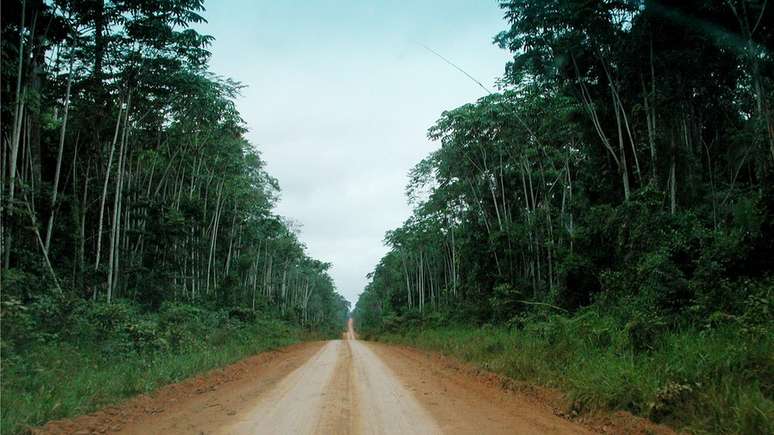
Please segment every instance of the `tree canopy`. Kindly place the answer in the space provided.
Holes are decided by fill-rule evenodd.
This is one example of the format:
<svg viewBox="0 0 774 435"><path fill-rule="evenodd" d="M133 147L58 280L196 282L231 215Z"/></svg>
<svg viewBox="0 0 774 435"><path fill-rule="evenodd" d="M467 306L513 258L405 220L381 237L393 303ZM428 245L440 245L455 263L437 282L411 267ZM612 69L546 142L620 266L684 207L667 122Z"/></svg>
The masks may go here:
<svg viewBox="0 0 774 435"><path fill-rule="evenodd" d="M152 311L167 301L267 311L312 328L340 329L348 312L348 303L337 293L328 272L330 265L309 257L291 224L273 211L280 192L277 180L267 173L259 151L244 138L246 128L233 101L242 85L207 70L212 36L196 31L206 22L202 0L120 1L13 0L3 3L2 26L2 207L2 300L27 304L51 295L110 303L118 299L134 301Z"/></svg>
<svg viewBox="0 0 774 435"><path fill-rule="evenodd" d="M739 314L751 294L734 290L742 279L770 279L773 258L774 164L774 118L770 109L774 90L774 59L772 55L774 9L759 1L634 1L517 0L500 2L507 27L493 41L514 55L504 71L499 90L474 102L443 113L427 135L441 146L412 169L407 194L414 213L400 228L389 231L384 239L390 250L375 268L354 312L360 331L380 331L423 319L443 318L482 323L511 321L537 307L560 314L603 303L620 311L624 321L643 311L672 324L700 319L715 313Z"/></svg>

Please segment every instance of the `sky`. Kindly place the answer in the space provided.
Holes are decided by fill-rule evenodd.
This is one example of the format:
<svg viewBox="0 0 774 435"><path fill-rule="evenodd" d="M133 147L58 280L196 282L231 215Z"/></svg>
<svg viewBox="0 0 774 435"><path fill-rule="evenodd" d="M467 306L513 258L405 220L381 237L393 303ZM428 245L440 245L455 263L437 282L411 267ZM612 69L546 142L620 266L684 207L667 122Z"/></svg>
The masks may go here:
<svg viewBox="0 0 774 435"><path fill-rule="evenodd" d="M300 227L300 237L310 256L332 264L331 274L339 292L353 304L367 283L366 276L388 250L382 243L386 231L400 226L411 213L404 194L410 168L440 145L427 139L427 131L444 111L475 101L486 93L481 87L422 46L428 46L456 64L491 89L510 56L491 43L494 35L507 28L496 0L314 0L292 1L270 0L210 0L205 2L207 24L200 29L213 37L211 70L247 85L237 103L249 131L246 138L261 152L269 173L280 181L281 193L276 212L293 220Z"/></svg>

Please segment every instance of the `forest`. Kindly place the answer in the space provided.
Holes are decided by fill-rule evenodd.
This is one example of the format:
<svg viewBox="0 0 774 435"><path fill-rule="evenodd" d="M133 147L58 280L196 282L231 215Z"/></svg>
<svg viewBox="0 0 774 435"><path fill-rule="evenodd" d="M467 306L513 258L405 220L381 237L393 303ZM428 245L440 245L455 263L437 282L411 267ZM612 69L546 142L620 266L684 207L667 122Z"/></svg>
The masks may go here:
<svg viewBox="0 0 774 435"><path fill-rule="evenodd" d="M259 151L245 139L246 127L233 102L242 85L207 69L213 37L198 31L205 25L203 0L121 1L13 0L2 3L2 215L1 278L3 434L59 417L83 413L125 397L265 349L308 337L333 337L343 329L350 305L337 292L328 271L331 265L308 256L293 224L273 211L280 193L278 181L267 173Z"/></svg>
<svg viewBox="0 0 774 435"><path fill-rule="evenodd" d="M502 0L503 29L492 41L513 55L495 89L475 102L445 111L427 133L439 146L411 170L405 195L414 212L402 225L385 233L387 252L373 270L353 312L357 331L364 337L419 346L446 353L515 378L568 391L574 413L597 409L624 410L695 433L770 433L774 431L774 101L774 4L753 0L599 0Z"/></svg>

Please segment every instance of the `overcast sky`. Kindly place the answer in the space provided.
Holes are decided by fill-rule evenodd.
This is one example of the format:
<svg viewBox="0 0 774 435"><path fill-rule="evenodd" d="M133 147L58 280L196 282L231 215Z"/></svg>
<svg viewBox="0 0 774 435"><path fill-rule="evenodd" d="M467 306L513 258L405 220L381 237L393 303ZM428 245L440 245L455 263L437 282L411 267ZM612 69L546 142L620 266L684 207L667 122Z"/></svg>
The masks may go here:
<svg viewBox="0 0 774 435"><path fill-rule="evenodd" d="M439 145L428 140L425 133L442 112L476 100L486 93L469 79L418 44L425 44L454 62L490 88L502 71L509 55L492 44L493 35L506 28L496 0L314 0L292 1L270 0L210 0L205 2L208 24L201 30L214 36L212 70L248 85L237 103L249 129L248 138L258 149L267 163L268 172L279 180L282 192L277 212L301 224L301 238L312 257L334 264L331 272L339 292L354 304L367 281L366 276L387 250L382 243L385 231L397 227L411 214L404 195L408 170Z"/></svg>

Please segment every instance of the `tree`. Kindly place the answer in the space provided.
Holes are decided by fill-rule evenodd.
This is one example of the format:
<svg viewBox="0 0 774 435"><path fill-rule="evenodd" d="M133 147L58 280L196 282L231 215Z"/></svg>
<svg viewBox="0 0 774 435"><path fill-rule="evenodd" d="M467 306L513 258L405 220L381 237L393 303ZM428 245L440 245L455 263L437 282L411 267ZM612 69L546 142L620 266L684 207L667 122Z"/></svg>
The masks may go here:
<svg viewBox="0 0 774 435"><path fill-rule="evenodd" d="M153 310L170 301L267 311L305 326L330 330L343 326L342 314L349 308L337 293L325 265L306 256L305 248L285 220L272 213L280 187L267 172L260 154L243 138L246 128L233 102L242 85L207 71L211 36L200 34L190 26L204 23L202 0L50 2L23 0L3 3L2 88L2 105L3 169L3 283L8 276L25 276L29 285L17 285L2 295L29 303L57 288L68 298L100 301L133 300Z"/></svg>
<svg viewBox="0 0 774 435"><path fill-rule="evenodd" d="M429 319L439 313L473 322L506 321L534 307L573 311L593 303L602 294L641 300L642 306L681 319L681 311L713 291L703 273L729 280L761 276L771 272L771 265L754 268L741 265L754 260L749 252L771 252L765 233L772 205L772 162L768 130L772 73L771 43L770 9L765 2L747 1L632 2L628 1L514 0L501 2L508 28L496 36L495 43L512 52L499 92L444 113L428 133L441 146L413 168L406 192L414 213L401 227L388 232L385 240L390 250L375 268L354 313L360 327L374 331L388 327L396 316L404 320L416 315ZM710 246L733 246L735 267L728 270L701 253ZM743 242L737 238L739 206L756 217L755 235Z"/></svg>

